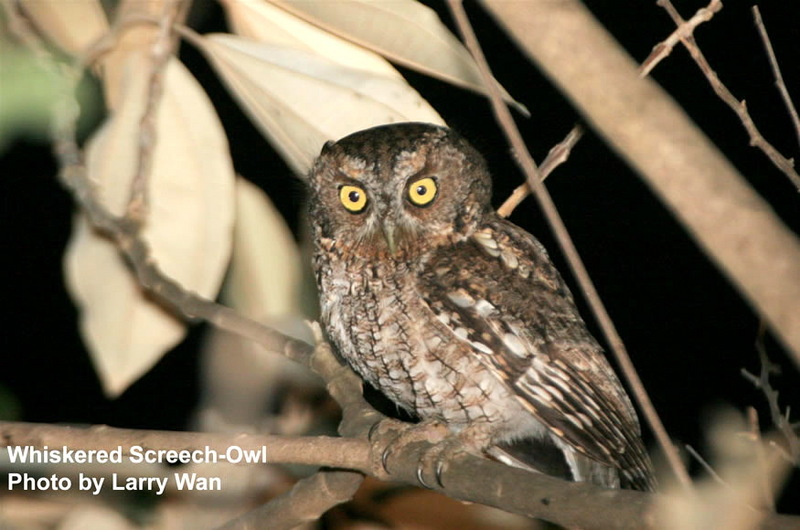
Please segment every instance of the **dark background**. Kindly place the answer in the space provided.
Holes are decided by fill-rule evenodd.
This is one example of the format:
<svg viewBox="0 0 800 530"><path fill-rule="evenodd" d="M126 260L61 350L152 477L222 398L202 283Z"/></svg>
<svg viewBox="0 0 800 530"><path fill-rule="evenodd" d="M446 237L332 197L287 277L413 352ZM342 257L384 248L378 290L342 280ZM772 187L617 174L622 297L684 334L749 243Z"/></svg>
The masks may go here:
<svg viewBox="0 0 800 530"><path fill-rule="evenodd" d="M763 425L770 422L763 395L739 374L742 367L754 372L760 368L755 345L760 319L638 177L589 130L566 163L546 183L669 432L676 441L706 451L704 432L718 407L757 408ZM77 330L77 315L62 282L62 256L70 231L73 203L54 178L56 169L47 144L18 140L0 155L0 249L0 292L4 321L0 359L0 402L16 404L16 420L92 424L161 429L185 429L199 392L197 351L205 330L199 325L148 374L115 401L105 399ZM798 140L776 89L747 1L730 1L713 19L696 30L696 38L710 63L737 98L746 99L751 115L765 137L788 158L798 156ZM794 231L800 234L800 194L760 151L753 149L739 120L715 95L686 51L680 46L652 73ZM530 120L516 116L529 147L539 162L580 118L547 79L531 66L476 4L466 4L498 80L533 113ZM213 99L228 132L236 170L264 188L296 230L304 192L295 178L229 97L198 53L186 44L181 55ZM403 69L409 80L448 122L486 154L495 178L495 204L499 205L522 180L484 98ZM587 5L636 60L640 61L675 28L667 15L653 2L588 1ZM800 105L800 48L797 38L800 11L795 2L768 2L760 6L790 93ZM783 372L772 380L781 393L781 404L800 411L800 373L781 347L768 337L766 351ZM574 283L534 200L525 201L511 219L542 239L572 287ZM201 31L224 31L224 18L216 3L198 2L188 23ZM798 512L800 483L796 477L786 490L781 509ZM689 18L705 1L674 1L685 18ZM439 15L452 28L448 13L436 2Z"/></svg>

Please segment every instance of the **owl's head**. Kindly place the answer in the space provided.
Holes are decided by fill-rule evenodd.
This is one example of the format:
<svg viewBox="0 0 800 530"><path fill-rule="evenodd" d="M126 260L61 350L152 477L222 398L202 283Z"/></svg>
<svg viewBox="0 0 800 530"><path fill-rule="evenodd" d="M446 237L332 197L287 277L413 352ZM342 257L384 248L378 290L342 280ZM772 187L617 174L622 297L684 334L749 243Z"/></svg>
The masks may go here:
<svg viewBox="0 0 800 530"><path fill-rule="evenodd" d="M318 237L328 238L343 246L366 253L387 253L397 257L409 258L427 249L468 236L490 210L491 180L482 156L463 138L448 128L422 123L398 123L364 130L325 145L310 174L310 219Z"/></svg>

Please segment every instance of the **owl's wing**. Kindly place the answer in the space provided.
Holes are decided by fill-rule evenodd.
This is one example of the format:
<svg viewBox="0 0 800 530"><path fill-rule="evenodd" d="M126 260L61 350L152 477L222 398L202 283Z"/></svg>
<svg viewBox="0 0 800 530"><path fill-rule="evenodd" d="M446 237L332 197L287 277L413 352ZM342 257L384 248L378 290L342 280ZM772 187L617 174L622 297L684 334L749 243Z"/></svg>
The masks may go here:
<svg viewBox="0 0 800 530"><path fill-rule="evenodd" d="M593 460L620 469L623 482L649 489L652 474L651 465L640 439L640 428L632 406L619 381L580 317L568 289L539 242L515 225L497 218L466 241L431 258L419 279L418 290L429 307L456 337L472 346L472 351L491 372L512 388L524 404L556 437Z"/></svg>

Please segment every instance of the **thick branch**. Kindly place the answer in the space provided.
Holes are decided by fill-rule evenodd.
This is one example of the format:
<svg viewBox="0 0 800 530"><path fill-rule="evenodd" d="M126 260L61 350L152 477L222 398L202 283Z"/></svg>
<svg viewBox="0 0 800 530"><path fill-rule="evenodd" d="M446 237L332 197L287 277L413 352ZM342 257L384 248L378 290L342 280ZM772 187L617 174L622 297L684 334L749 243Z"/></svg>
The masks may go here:
<svg viewBox="0 0 800 530"><path fill-rule="evenodd" d="M308 524L316 521L333 506L349 501L355 493L363 480L363 475L344 471L322 471L297 482L289 492L223 525L219 530L241 530L268 527L273 530L293 529L302 524Z"/></svg>
<svg viewBox="0 0 800 530"><path fill-rule="evenodd" d="M25 446L59 448L66 446L73 450L103 450L110 451L122 446L125 457L131 446L162 450L190 450L208 447L222 455L232 446L237 446L244 450L256 450L265 447L269 463L282 464L297 464L345 468L367 472L370 468L370 447L366 441L349 438L329 437L300 437L269 435L207 433L191 432L163 431L115 428L103 425L88 427L74 427L58 425L17 422L0 422L0 446Z"/></svg>
<svg viewBox="0 0 800 530"><path fill-rule="evenodd" d="M417 443L393 448L388 473L383 469L380 456L386 447L383 441L377 441L371 445L362 440L319 437L313 438L154 431L122 429L100 426L84 428L37 424L1 422L0 439L3 445L22 445L58 447L66 445L72 449L115 449L119 446L141 445L145 447L176 450L208 447L223 452L232 444L252 450L266 445L269 461L334 466L338 471L324 471L305 480L283 496L231 522L226 528L246 528L270 522L270 528L288 528L305 521L314 520L331 506L348 500L361 482L362 472L380 479L417 486L417 464L431 444ZM459 500L482 503L515 513L543 519L569 527L608 529L623 528L661 528L665 515L654 508L658 495L625 490L607 490L584 483L575 483L511 467L463 453L450 461L444 472L442 493ZM800 518L764 514L762 528L777 528L800 523Z"/></svg>
<svg viewBox="0 0 800 530"><path fill-rule="evenodd" d="M571 100L591 124L640 174L685 225L696 240L759 313L763 315L800 366L800 253L800 242L679 107L653 80L639 78L635 63L577 0L511 2L484 0L485 5L518 43Z"/></svg>

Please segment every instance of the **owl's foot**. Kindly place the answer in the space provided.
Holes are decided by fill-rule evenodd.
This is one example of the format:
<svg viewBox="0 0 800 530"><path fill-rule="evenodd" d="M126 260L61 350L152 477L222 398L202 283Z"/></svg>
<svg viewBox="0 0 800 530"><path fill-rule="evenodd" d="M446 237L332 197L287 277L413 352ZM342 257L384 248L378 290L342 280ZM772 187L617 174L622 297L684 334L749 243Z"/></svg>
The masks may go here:
<svg viewBox="0 0 800 530"><path fill-rule="evenodd" d="M452 434L442 441L426 451L418 466L417 473L417 479L424 487L431 489L428 483L424 477L433 475L437 485L444 488L442 477L449 463L456 457L463 454L481 455L485 449L491 445L491 432L485 424L475 423L455 434Z"/></svg>
<svg viewBox="0 0 800 530"><path fill-rule="evenodd" d="M452 435L447 438L426 451L417 468L417 479L422 486L428 489L433 489L425 479L426 471L428 475L433 475L436 483L439 487L444 488L442 477L448 462L458 454L467 452L464 446L463 440L457 435Z"/></svg>
<svg viewBox="0 0 800 530"><path fill-rule="evenodd" d="M446 439L450 432L444 424L433 420L428 420L415 424L410 424L391 419L386 419L374 424L369 433L369 440L383 447L381 454L381 466L389 474L388 463L392 454L410 444L421 442L436 444L434 448L438 446L441 441ZM419 478L421 472L419 468L417 473ZM427 488L423 480L419 481Z"/></svg>

